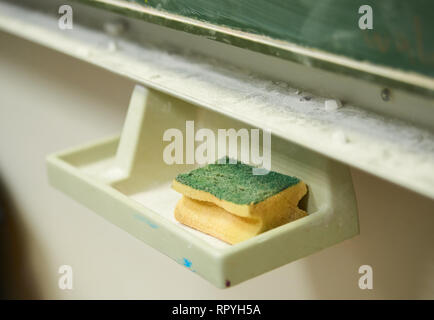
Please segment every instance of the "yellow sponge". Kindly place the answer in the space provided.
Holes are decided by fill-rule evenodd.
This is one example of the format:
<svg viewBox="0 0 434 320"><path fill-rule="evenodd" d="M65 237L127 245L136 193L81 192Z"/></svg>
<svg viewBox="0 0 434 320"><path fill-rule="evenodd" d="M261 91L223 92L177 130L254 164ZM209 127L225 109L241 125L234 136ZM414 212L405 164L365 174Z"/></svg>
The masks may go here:
<svg viewBox="0 0 434 320"><path fill-rule="evenodd" d="M172 188L187 197L197 200L210 202L222 208L235 215L242 217L249 217L251 218L259 215L266 216L276 214L280 212L285 212L286 208L296 206L306 193L307 192L307 188L304 182L300 181L296 184L285 189L284 190L257 203L238 204L224 199L220 199L208 192L202 190L198 190L174 180L172 183Z"/></svg>
<svg viewBox="0 0 434 320"><path fill-rule="evenodd" d="M232 244L242 241L263 232L307 215L307 213L297 207L299 202L307 192L306 184L297 178L271 171L265 175L254 175L251 166L237 162L235 164L226 162L222 164L218 163L205 166L187 173L178 175L172 184L172 188L184 195L177 205L175 211L175 217L179 222L206 233Z"/></svg>
<svg viewBox="0 0 434 320"><path fill-rule="evenodd" d="M210 202L194 200L188 197L183 196L178 203L175 209L175 218L181 223L217 238L231 244L235 244L248 239L265 231L306 216L306 212L295 206L289 207L279 215L274 215L273 218L265 216L260 216L253 218L245 218L232 214Z"/></svg>

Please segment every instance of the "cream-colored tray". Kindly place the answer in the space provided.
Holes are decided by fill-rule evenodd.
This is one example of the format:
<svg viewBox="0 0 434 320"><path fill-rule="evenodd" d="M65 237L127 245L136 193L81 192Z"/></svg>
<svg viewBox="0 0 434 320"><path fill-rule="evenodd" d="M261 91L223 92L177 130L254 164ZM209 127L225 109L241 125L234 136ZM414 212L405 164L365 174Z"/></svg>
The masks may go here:
<svg viewBox="0 0 434 320"><path fill-rule="evenodd" d="M306 217L274 229L235 245L229 245L212 237L182 225L174 219L173 212L180 195L170 188L171 181L179 173L192 169L195 165L168 165L163 160L163 151L167 143L163 141L163 132L170 128L177 128L185 133L186 120L194 120L196 129L207 128L214 130L218 128L251 128L241 121L137 85L132 95L126 121L121 135L47 156L48 177L51 184L134 236L221 288L229 287L344 240L358 234L358 219L356 202L349 170L347 166L273 135L271 139L271 170L299 177L309 186L309 192L302 205L310 215Z"/></svg>

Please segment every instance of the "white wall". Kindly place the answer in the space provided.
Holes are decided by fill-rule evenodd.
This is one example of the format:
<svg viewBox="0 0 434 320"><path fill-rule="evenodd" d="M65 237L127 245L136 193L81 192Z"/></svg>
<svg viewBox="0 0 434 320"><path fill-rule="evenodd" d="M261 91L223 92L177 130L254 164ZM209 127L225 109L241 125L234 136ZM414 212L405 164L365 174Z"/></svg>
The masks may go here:
<svg viewBox="0 0 434 320"><path fill-rule="evenodd" d="M135 83L71 58L0 32L0 202L6 212L6 218L0 226L1 245L6 248L6 256L0 257L0 262L7 267L0 278L9 288L9 296L62 299L79 298L209 299L374 298L434 298L434 201L428 199L356 170L352 171L359 205L361 234L357 237L290 264L229 289L219 290L188 270L109 223L48 185L45 170L44 157L49 153L109 135L120 131L131 91ZM74 290L64 292L57 287L58 267L64 264L72 265L74 273ZM358 267L363 264L370 264L374 270L374 290L360 290L358 286Z"/></svg>

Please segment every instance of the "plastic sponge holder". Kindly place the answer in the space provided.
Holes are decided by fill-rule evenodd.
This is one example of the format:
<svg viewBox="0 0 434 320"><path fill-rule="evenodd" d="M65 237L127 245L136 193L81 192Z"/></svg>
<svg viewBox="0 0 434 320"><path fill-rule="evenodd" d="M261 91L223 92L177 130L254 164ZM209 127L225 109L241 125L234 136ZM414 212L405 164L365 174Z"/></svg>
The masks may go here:
<svg viewBox="0 0 434 320"><path fill-rule="evenodd" d="M163 160L163 150L166 145L163 141L164 130L175 127L184 132L186 120L194 120L196 128L245 128L249 125L231 117L137 85L132 94L125 124L121 135L53 154L47 157L47 167L49 180L52 185L99 214L109 221L221 288L231 286L335 244L359 234L356 202L349 168L345 165L295 144L284 138L272 135L272 170L299 177L308 185L309 192L303 204L309 215L303 218L271 230L235 245L229 245L212 237L182 225L175 220L173 214L176 203L181 196L170 187L172 179L178 174L192 169L194 165L167 165Z"/></svg>

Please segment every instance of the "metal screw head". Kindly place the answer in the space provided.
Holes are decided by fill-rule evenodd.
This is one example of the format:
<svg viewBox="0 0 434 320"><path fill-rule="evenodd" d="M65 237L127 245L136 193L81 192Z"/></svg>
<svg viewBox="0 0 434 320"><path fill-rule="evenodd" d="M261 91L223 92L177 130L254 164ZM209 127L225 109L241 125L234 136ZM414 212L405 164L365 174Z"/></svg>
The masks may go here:
<svg viewBox="0 0 434 320"><path fill-rule="evenodd" d="M381 97L383 101L389 101L391 97L391 93L389 89L388 88L384 88L381 92Z"/></svg>

